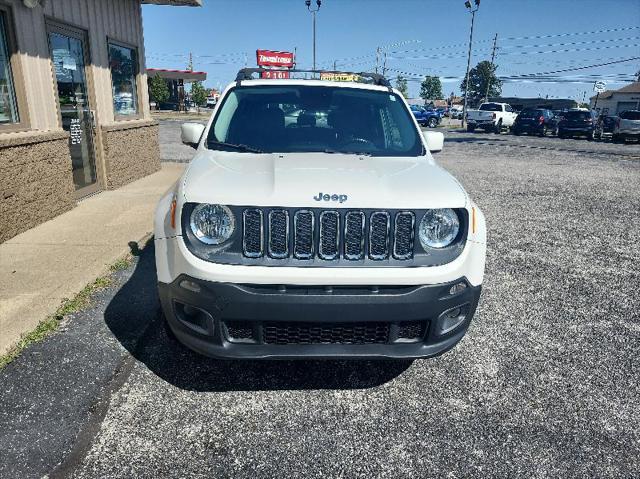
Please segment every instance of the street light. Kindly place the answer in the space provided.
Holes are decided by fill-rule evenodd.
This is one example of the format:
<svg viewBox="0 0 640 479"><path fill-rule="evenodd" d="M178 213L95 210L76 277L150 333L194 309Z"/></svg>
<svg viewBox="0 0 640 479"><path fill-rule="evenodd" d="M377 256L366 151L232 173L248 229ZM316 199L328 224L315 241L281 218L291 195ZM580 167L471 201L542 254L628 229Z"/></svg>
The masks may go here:
<svg viewBox="0 0 640 479"><path fill-rule="evenodd" d="M312 13L313 19L313 70L316 70L316 13L320 10L322 0L316 0L316 8L311 8L311 0L305 0L305 4L310 12Z"/></svg>
<svg viewBox="0 0 640 479"><path fill-rule="evenodd" d="M473 8L470 0L466 0L464 6L469 10L472 15L471 20L468 54L468 59L465 80L464 102L463 106L462 127L465 127L467 108L468 87L469 81L469 75L471 54L473 33L475 14L478 10L480 5L480 0L474 0L475 8Z"/></svg>

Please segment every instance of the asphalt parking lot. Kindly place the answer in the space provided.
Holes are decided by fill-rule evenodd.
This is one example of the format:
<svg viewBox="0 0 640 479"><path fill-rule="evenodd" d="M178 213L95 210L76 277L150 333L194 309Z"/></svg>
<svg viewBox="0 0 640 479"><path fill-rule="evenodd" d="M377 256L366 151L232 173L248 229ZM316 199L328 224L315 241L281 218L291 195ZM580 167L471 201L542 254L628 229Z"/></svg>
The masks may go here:
<svg viewBox="0 0 640 479"><path fill-rule="evenodd" d="M455 349L436 359L407 362L230 362L207 359L185 350L168 338L158 318L152 245L146 247L130 269L117 274L115 286L98 294L94 306L67 321L60 332L29 349L0 373L0 477L292 477L637 477L640 473L640 295L638 291L640 247L640 145L446 131L445 149L435 159L458 178L485 213L489 230L487 268L481 301L469 333Z"/></svg>

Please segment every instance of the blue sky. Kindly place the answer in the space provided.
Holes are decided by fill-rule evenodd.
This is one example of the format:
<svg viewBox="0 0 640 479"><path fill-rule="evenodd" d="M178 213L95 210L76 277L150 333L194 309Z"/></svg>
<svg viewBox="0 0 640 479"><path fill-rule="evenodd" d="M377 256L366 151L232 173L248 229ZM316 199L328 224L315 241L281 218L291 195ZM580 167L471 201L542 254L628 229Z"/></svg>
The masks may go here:
<svg viewBox="0 0 640 479"><path fill-rule="evenodd" d="M338 69L358 71L375 69L375 48L382 47L387 53L387 77L394 77L400 72L411 74L410 93L417 96L420 76L434 74L442 77L444 93L459 92L460 79L465 74L470 18L462 0L324 0L317 18L317 61L320 67L330 68L336 60ZM479 61L490 59L493 36L498 33L497 65L499 75L512 77L558 71L640 57L640 0L482 0L475 22L472 66ZM302 0L204 0L204 8L171 7L150 5L143 6L147 67L182 69L186 67L189 52L193 53L194 69L208 72L207 87L226 86L243 65L254 66L256 48L292 51L297 49L297 62L300 67L312 67L312 18ZM504 84L503 95L565 97L579 99L592 95L592 79L603 78L611 89L621 86L640 69L640 60L635 60L598 67L551 74L553 84L514 78Z"/></svg>

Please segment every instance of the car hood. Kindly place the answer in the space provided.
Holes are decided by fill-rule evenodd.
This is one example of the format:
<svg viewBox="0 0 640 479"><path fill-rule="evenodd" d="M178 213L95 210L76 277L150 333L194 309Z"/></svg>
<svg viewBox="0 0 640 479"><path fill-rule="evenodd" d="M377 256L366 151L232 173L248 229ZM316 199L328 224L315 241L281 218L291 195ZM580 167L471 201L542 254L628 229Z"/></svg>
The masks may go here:
<svg viewBox="0 0 640 479"><path fill-rule="evenodd" d="M258 154L200 150L185 173L182 191L186 202L217 203L240 206L271 206L294 207L415 209L448 207L459 208L466 206L467 195L455 178L427 157L412 158L400 157L374 157L340 154L310 153Z"/></svg>

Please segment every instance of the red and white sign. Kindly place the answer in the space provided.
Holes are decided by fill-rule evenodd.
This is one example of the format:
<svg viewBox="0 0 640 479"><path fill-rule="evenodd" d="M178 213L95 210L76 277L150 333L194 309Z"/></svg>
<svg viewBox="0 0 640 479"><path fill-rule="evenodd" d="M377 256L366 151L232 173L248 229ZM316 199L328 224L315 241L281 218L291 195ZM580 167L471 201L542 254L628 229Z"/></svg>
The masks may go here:
<svg viewBox="0 0 640 479"><path fill-rule="evenodd" d="M267 66L291 68L294 66L294 54L291 52L285 52L265 50L256 50L257 62L257 66Z"/></svg>
<svg viewBox="0 0 640 479"><path fill-rule="evenodd" d="M289 79L290 77L289 71L283 70L268 70L261 72L261 78L266 79Z"/></svg>

